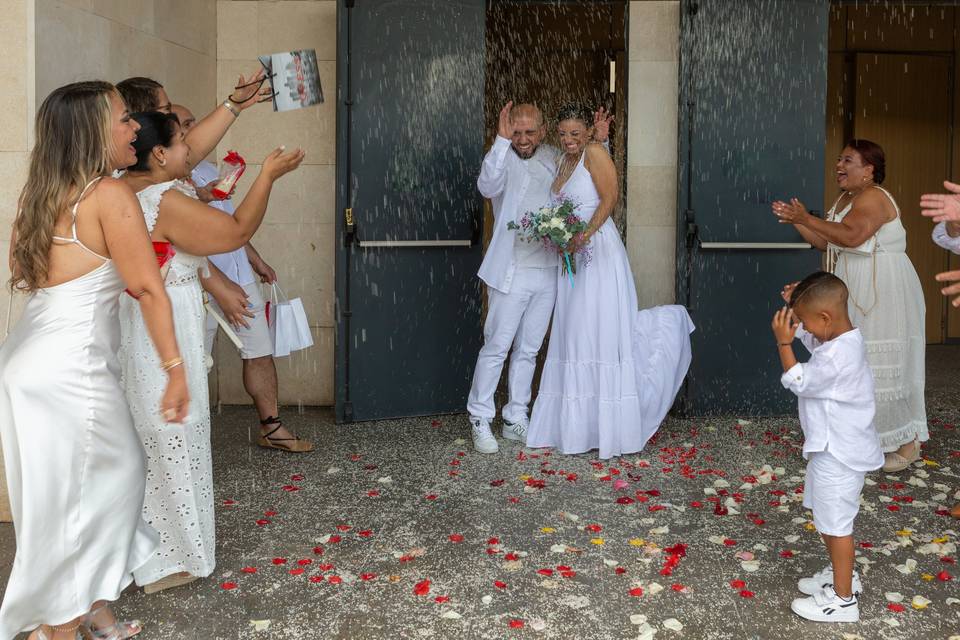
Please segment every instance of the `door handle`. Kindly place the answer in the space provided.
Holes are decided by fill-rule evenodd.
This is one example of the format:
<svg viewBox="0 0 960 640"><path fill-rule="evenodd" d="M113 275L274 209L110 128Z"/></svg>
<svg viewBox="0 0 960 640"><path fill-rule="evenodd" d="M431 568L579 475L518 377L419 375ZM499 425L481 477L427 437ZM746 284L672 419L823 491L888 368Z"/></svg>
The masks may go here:
<svg viewBox="0 0 960 640"><path fill-rule="evenodd" d="M804 242L701 242L699 247L703 250L803 250L812 248L811 244Z"/></svg>

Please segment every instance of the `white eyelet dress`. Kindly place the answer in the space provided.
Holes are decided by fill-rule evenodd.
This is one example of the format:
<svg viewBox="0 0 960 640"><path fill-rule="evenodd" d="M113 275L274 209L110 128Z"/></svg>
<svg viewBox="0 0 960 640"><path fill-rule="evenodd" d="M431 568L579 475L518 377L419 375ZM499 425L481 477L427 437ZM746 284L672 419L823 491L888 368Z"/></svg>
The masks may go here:
<svg viewBox="0 0 960 640"><path fill-rule="evenodd" d="M896 218L880 227L875 237L859 247L852 249L829 244L827 251L827 268L844 281L849 291L848 308L853 325L859 328L865 340L868 360L875 380L876 415L874 421L884 452L890 452L915 439L923 443L929 438L924 394L925 382L925 302L920 280L906 252L906 233L900 218L900 211L891 193L877 186L889 199L898 213ZM835 203L826 217L827 221L839 222L850 212L852 203L837 213Z"/></svg>
<svg viewBox="0 0 960 640"><path fill-rule="evenodd" d="M16 537L16 553L0 612L0 638L8 639L44 624L64 624L88 612L96 600L115 600L133 579L132 572L151 557L158 539L141 518L146 461L120 382L118 300L125 286L112 261L88 250L76 236L76 205L72 238L54 238L59 244L75 244L104 261L100 266L73 280L32 292L20 318L0 349L0 433Z"/></svg>
<svg viewBox="0 0 960 640"><path fill-rule="evenodd" d="M184 364L190 396L189 414L183 424L167 423L161 416L160 405L167 378L160 366L160 359L150 338L138 302L127 294L120 297L122 338L120 357L123 369L123 382L135 425L147 454L147 480L143 511L144 519L160 534L160 544L153 558L134 573L138 585L145 585L181 571L199 577L209 576L215 568L215 542L212 463L210 441L210 415L204 343L205 312L198 270L206 268L206 258L189 255L177 249L164 283L172 306L177 341ZM157 220L161 199L171 188L196 198L196 193L190 185L180 180L151 185L137 194L151 234Z"/></svg>

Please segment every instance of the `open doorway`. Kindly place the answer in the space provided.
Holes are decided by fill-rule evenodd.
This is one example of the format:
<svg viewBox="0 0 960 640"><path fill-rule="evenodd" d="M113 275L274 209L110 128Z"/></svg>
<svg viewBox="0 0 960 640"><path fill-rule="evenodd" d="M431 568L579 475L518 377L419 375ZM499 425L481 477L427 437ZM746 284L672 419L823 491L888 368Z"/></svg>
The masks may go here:
<svg viewBox="0 0 960 640"><path fill-rule="evenodd" d="M624 232L626 151L627 0L599 0L583 2L565 2L529 0L488 0L486 17L486 58L485 103L486 141L488 148L496 134L497 114L507 101L536 103L547 120L548 133L545 143L557 145L554 115L562 104L569 101L578 101L596 108L602 105L616 115L609 146L620 177L621 197L614 216L620 230ZM489 242L492 231L492 212L487 207L485 241Z"/></svg>
<svg viewBox="0 0 960 640"><path fill-rule="evenodd" d="M921 193L942 191L942 180L956 177L954 159L955 90L955 65L959 50L954 35L960 14L954 6L913 2L873 5L836 0L832 1L829 40L825 172L826 185L824 210L828 209L836 197L834 163L845 140L854 137L872 139L884 148L887 160L887 179L884 184L898 201L907 233L907 252L922 282L926 306L926 332L928 344L960 341L960 312L947 304L933 275L960 266L959 258L931 243L931 221L918 214Z"/></svg>

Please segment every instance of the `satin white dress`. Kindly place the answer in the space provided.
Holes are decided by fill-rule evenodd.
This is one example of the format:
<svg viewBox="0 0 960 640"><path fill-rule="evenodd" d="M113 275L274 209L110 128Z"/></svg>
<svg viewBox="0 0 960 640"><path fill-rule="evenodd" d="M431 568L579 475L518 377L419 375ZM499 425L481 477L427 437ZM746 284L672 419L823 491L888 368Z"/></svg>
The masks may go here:
<svg viewBox="0 0 960 640"><path fill-rule="evenodd" d="M880 227L875 236L859 247L849 248L828 244L828 269L844 281L849 291L848 309L852 323L861 330L865 340L868 361L874 376L876 407L874 422L884 452L890 452L913 440L925 443L929 438L925 401L925 302L921 283L913 265L906 253L906 232L900 218L900 210L891 194L881 187L877 187L891 201L897 213L896 218ZM826 216L827 221L840 222L852 208L852 202L838 212L835 203Z"/></svg>
<svg viewBox="0 0 960 640"><path fill-rule="evenodd" d="M186 572L198 577L210 576L215 567L215 529L212 462L210 439L210 416L205 347L205 311L198 271L207 267L206 258L193 256L177 249L165 278L165 288L171 303L176 336L185 369L190 396L189 414L182 424L167 423L158 412L167 377L160 367L160 359L152 342L138 302L125 293L120 299L122 380L135 424L147 454L147 478L143 511L144 519L160 534L160 543L153 558L135 572L136 584L147 585L173 573ZM196 194L190 185L181 181L171 181L149 186L137 193L148 229L152 233L158 217L160 200L172 188L195 198Z"/></svg>
<svg viewBox="0 0 960 640"><path fill-rule="evenodd" d="M685 308L676 304L639 311L634 279L620 235L612 219L608 218L590 241L592 260L577 269L572 286L567 275L558 268L557 297L545 364L527 438L529 447L556 447L567 455L598 449L600 459L641 451L649 439L655 434L672 405L691 363L690 335L694 326ZM582 156L561 193L578 204L577 215L589 221L601 201Z"/></svg>
<svg viewBox="0 0 960 640"><path fill-rule="evenodd" d="M88 612L96 600L115 600L132 580L132 572L149 559L157 545L156 535L141 519L146 462L120 383L118 299L125 286L111 260L98 255L104 263L81 277L31 293L22 315L0 350L0 433L16 537L16 554L0 612L0 638L5 640L42 624L63 624ZM57 240L77 245L97 256L76 238L76 206L74 210L73 237Z"/></svg>

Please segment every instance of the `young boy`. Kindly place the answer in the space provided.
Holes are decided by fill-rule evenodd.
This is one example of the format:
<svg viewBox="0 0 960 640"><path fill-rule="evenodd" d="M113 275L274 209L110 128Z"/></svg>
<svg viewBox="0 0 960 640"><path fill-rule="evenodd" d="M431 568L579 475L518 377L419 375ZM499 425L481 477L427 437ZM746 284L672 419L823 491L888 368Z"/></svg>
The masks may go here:
<svg viewBox="0 0 960 640"><path fill-rule="evenodd" d="M799 590L810 597L794 599L791 608L795 613L809 620L825 622L859 622L858 595L862 589L860 578L854 571L853 523L859 508L859 498L866 473L882 467L884 458L873 422L875 410L873 377L867 363L863 337L850 321L847 310L848 289L840 279L830 273L816 272L784 292L789 304L775 314L772 324L783 369L782 384L798 396L800 421L804 434L803 455L808 461L803 505L813 511L815 527L820 533L829 553L831 564L813 576L798 581ZM799 364L791 346L797 336L812 355L807 363Z"/></svg>

